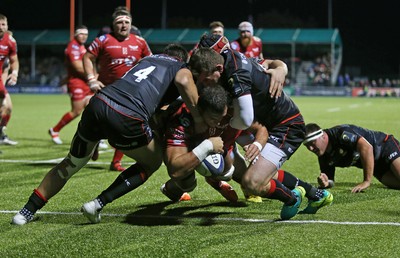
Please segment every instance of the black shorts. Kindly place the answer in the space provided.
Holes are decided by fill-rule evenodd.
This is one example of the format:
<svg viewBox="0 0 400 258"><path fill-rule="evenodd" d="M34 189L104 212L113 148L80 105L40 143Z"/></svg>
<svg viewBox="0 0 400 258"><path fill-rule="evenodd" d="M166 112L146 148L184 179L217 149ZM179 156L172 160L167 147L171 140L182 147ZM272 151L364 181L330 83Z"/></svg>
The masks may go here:
<svg viewBox="0 0 400 258"><path fill-rule="evenodd" d="M92 97L89 103L82 114L82 118L78 126L78 135L84 139L91 141L98 141L102 139L108 139L110 145L117 149L124 150L134 149L148 144L153 138L152 132L148 122L140 118L141 116L136 112L116 103L103 94L99 93Z"/></svg>
<svg viewBox="0 0 400 258"><path fill-rule="evenodd" d="M381 179L386 172L390 170L391 163L396 159L400 157L400 145L398 140L392 135L388 135L387 139L381 144L382 148L380 156L375 162L374 169L374 175L378 180L382 180Z"/></svg>
<svg viewBox="0 0 400 258"><path fill-rule="evenodd" d="M286 121L273 127L273 128L269 130L269 137L267 142L273 145L282 150L286 154L289 159L294 152L300 147L305 137L305 125L304 120L301 114L298 114L291 119Z"/></svg>

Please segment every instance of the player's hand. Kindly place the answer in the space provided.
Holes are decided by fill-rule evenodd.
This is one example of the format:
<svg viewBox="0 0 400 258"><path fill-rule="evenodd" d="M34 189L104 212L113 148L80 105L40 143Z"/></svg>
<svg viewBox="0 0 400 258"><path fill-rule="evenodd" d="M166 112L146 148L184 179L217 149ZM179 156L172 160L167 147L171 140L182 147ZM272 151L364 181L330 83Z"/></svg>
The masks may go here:
<svg viewBox="0 0 400 258"><path fill-rule="evenodd" d="M94 79L90 81L89 80L89 84L88 82L90 88L92 92L96 93L101 90L101 89L105 87L103 83L100 81Z"/></svg>
<svg viewBox="0 0 400 258"><path fill-rule="evenodd" d="M6 81L7 81L7 85L12 86L16 85L17 83L17 78L19 77L12 73L10 74L9 74Z"/></svg>
<svg viewBox="0 0 400 258"><path fill-rule="evenodd" d="M328 176L324 173L320 173L319 177L317 178L319 186L322 188L328 188L329 186L329 180Z"/></svg>
<svg viewBox="0 0 400 258"><path fill-rule="evenodd" d="M207 140L210 140L213 145L213 152L216 153L222 154L224 153L223 144L222 138L218 136L219 137L211 137Z"/></svg>
<svg viewBox="0 0 400 258"><path fill-rule="evenodd" d="M253 144L249 144L249 145L244 146L245 154L245 159L252 164L255 164L259 157L261 151L257 145Z"/></svg>
<svg viewBox="0 0 400 258"><path fill-rule="evenodd" d="M283 69L278 67L278 68L266 70L266 73L271 75L269 92L272 98L276 98L280 97L283 90L286 74L284 70Z"/></svg>
<svg viewBox="0 0 400 258"><path fill-rule="evenodd" d="M357 193L361 192L366 189L370 186L370 182L366 181L362 182L361 184L359 184L353 188L351 192L353 193Z"/></svg>

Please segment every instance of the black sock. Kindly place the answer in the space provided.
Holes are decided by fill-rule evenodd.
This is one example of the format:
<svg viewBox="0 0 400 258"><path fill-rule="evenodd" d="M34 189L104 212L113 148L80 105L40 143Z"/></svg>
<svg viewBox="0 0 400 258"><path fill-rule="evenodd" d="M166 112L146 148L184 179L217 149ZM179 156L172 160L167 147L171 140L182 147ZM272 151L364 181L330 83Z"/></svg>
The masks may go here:
<svg viewBox="0 0 400 258"><path fill-rule="evenodd" d="M173 201L175 202L179 201L179 200L184 192L182 189L177 186L175 182L171 179L165 183L165 192L164 190L165 195Z"/></svg>
<svg viewBox="0 0 400 258"><path fill-rule="evenodd" d="M141 167L136 163L128 168L120 174L112 184L97 197L100 201L103 206L122 196L131 191L135 189L141 185L147 180L147 176Z"/></svg>
<svg viewBox="0 0 400 258"><path fill-rule="evenodd" d="M318 189L310 184L299 179L293 175L289 172L282 170L278 170L278 179L287 187L292 190L297 186L301 186L305 189L306 193L306 197L312 200L319 200L322 195L323 195L322 191Z"/></svg>
<svg viewBox="0 0 400 258"><path fill-rule="evenodd" d="M267 198L271 199L275 199L279 200L283 202L287 205L291 205L295 204L297 200L296 198L290 189L289 189L279 181L273 178L270 182L271 186L269 191L267 195Z"/></svg>
<svg viewBox="0 0 400 258"><path fill-rule="evenodd" d="M24 208L35 214L37 210L41 209L47 202L48 201L43 198L45 197L41 197L41 194L35 189L34 191L29 198L27 203L25 204Z"/></svg>

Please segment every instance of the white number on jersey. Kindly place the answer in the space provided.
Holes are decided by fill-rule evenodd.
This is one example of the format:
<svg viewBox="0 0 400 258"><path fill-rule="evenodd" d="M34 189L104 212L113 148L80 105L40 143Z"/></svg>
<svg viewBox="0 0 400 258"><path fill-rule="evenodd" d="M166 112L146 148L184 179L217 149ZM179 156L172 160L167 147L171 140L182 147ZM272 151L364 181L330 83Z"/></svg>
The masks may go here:
<svg viewBox="0 0 400 258"><path fill-rule="evenodd" d="M150 67L143 69L140 70L134 73L133 75L137 77L135 81L138 82L139 82L144 79L147 79L148 75L157 67L154 66L150 66Z"/></svg>

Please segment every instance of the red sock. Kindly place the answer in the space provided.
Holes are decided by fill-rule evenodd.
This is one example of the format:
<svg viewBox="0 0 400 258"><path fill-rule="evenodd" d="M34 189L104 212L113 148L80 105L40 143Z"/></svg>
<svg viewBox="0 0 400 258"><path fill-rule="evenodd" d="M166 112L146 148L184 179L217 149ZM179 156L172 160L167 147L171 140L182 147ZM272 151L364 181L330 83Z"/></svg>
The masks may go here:
<svg viewBox="0 0 400 258"><path fill-rule="evenodd" d="M114 155L112 161L114 163L122 160L123 155L124 155L122 151L115 149Z"/></svg>
<svg viewBox="0 0 400 258"><path fill-rule="evenodd" d="M71 113L70 112L66 112L68 113L64 114L60 121L59 121L55 127L53 127L53 131L55 132L59 132L63 127L69 123L74 119Z"/></svg>
<svg viewBox="0 0 400 258"><path fill-rule="evenodd" d="M281 182L283 182L284 178L285 172L284 170L278 170L278 176L277 180Z"/></svg>
<svg viewBox="0 0 400 258"><path fill-rule="evenodd" d="M6 114L2 116L1 119L0 126L6 126L8 123L10 119L11 115L10 114Z"/></svg>

